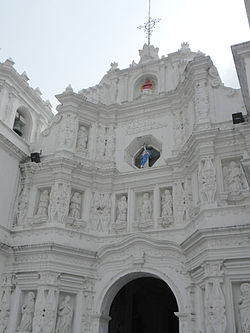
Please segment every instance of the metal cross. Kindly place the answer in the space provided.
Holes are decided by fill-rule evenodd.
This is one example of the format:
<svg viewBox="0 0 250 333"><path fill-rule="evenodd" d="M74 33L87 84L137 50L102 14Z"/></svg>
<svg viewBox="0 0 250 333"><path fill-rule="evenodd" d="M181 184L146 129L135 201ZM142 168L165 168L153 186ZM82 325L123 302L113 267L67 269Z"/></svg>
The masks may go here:
<svg viewBox="0 0 250 333"><path fill-rule="evenodd" d="M148 21L142 25L137 28L140 29L144 29L144 32L146 32L148 41L148 45L150 45L150 38L152 34L153 30L155 27L156 23L157 23L162 19L155 19L151 18L150 14L151 6L151 0L149 0L149 6L148 17Z"/></svg>

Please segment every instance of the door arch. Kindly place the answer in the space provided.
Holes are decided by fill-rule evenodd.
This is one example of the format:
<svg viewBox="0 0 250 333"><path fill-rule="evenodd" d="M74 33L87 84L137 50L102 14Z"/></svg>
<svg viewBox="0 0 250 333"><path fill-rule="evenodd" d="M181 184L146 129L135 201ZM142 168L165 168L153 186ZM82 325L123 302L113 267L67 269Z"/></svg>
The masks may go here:
<svg viewBox="0 0 250 333"><path fill-rule="evenodd" d="M156 277L148 276L138 277L123 286L117 293L114 298L110 308L109 315L110 319L108 329L108 333L164 333L168 332L175 333L179 333L179 323L177 318L174 313L179 311L176 299L172 291L164 281Z"/></svg>

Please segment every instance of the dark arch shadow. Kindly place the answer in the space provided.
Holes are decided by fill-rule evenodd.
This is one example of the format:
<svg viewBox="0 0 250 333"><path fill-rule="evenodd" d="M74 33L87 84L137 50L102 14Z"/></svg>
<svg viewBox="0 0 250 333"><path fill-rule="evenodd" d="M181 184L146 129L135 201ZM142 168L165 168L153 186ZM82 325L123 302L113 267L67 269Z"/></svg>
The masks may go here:
<svg viewBox="0 0 250 333"><path fill-rule="evenodd" d="M142 277L134 280L125 285L117 294L114 299L111 306L110 311L109 333L179 333L179 321L173 312L178 312L178 306L174 294L166 283L159 279L151 277Z"/></svg>

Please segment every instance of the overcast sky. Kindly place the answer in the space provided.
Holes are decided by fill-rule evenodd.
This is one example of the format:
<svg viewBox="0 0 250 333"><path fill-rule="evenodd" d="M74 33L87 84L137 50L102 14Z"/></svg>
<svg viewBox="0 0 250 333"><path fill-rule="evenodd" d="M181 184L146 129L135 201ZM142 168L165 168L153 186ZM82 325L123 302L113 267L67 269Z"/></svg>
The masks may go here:
<svg viewBox="0 0 250 333"><path fill-rule="evenodd" d="M19 0L2 0L0 14L0 59L1 63L10 56L15 62L15 67L21 74L25 69L30 79L30 85L35 89L38 85L43 93L42 97L50 100L54 108L58 103L54 95L62 92L70 82L75 91L97 84L109 68L111 62L118 61L120 69L128 67L132 60L139 61L138 51L146 41L146 37L143 31L136 28L147 21L148 0ZM249 40L249 29L243 0L151 0L151 17L161 18L152 37L151 44L160 48L159 55L166 55L179 49L182 42L189 42L192 51L200 50L210 56L218 70L225 85L234 87L238 87L238 83L230 47L232 45Z"/></svg>

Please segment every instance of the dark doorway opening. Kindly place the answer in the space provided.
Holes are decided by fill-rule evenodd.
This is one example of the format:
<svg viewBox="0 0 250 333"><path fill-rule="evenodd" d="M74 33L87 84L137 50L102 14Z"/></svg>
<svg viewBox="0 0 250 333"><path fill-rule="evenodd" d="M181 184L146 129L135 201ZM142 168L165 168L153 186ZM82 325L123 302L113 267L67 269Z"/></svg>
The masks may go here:
<svg viewBox="0 0 250 333"><path fill-rule="evenodd" d="M136 279L130 282L119 291L113 300L110 311L109 333L179 333L179 321L173 312L178 312L178 306L174 294L165 282L159 279L150 277Z"/></svg>

